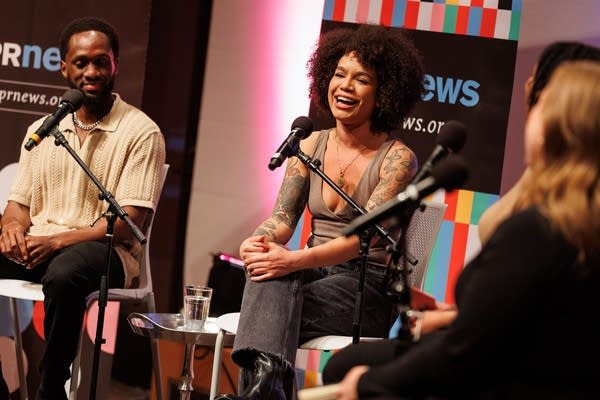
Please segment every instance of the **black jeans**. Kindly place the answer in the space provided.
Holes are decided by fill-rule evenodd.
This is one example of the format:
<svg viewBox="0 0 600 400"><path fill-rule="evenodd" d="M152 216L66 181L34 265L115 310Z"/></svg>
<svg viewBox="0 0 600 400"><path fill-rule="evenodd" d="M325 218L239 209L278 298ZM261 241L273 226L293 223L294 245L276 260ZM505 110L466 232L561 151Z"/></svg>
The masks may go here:
<svg viewBox="0 0 600 400"><path fill-rule="evenodd" d="M0 279L22 279L43 284L45 317L44 322L45 348L40 365L41 383L38 399L66 399L64 385L70 374L70 366L76 355L83 318L86 307L86 296L99 289L100 279L106 265L106 243L89 241L77 244L63 249L47 261L31 269L26 269L0 255ZM117 253L112 249L109 279L109 287L124 287L124 273L121 261Z"/></svg>

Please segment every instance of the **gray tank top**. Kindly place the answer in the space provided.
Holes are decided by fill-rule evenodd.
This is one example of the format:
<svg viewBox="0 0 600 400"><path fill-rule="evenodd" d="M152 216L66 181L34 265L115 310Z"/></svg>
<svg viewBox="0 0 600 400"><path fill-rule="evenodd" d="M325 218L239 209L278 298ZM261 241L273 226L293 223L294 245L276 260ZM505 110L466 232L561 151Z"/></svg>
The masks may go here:
<svg viewBox="0 0 600 400"><path fill-rule="evenodd" d="M312 247L329 241L340 236L343 229L356 217L351 206L347 204L340 212L335 213L325 205L322 195L323 179L310 170L310 188L308 200L308 207L312 217L312 233L307 245ZM391 137L382 144L374 158L369 163L354 192L351 197L361 207L365 208L369 198L379 181L379 171L385 157L395 139ZM377 241L369 248L368 263L385 267L388 254L385 249L389 243L378 236ZM323 161L330 130L322 130L319 134L312 158Z"/></svg>

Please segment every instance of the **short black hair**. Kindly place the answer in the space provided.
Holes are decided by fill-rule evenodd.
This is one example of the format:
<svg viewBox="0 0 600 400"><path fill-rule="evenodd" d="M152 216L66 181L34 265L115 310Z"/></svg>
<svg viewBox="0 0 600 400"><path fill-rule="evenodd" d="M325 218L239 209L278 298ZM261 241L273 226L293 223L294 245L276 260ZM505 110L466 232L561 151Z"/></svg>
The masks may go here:
<svg viewBox="0 0 600 400"><path fill-rule="evenodd" d="M310 84L310 97L320 110L331 116L328 101L328 91L329 83L334 74L341 57L354 52L359 62L365 67L374 69L377 76L376 101L376 108L371 118L371 127L374 132L388 132L397 127L400 122L420 99L424 89L423 83L424 71L420 55L413 43L401 29L369 24L362 24L357 29L349 28L340 28L325 33L321 38L316 49L308 61Z"/></svg>
<svg viewBox="0 0 600 400"><path fill-rule="evenodd" d="M534 75L532 87L527 100L527 103L530 108L534 106L539 99L540 92L544 89L555 69L564 61L585 60L600 61L600 49L589 45L578 42L555 42L546 47L540 56L536 65L536 70Z"/></svg>
<svg viewBox="0 0 600 400"><path fill-rule="evenodd" d="M90 31L98 31L103 33L108 37L113 54L115 58L118 58L119 52L119 40L117 31L111 24L101 18L89 17L83 17L72 21L62 30L59 41L61 60L64 60L68 49L70 38L75 34Z"/></svg>

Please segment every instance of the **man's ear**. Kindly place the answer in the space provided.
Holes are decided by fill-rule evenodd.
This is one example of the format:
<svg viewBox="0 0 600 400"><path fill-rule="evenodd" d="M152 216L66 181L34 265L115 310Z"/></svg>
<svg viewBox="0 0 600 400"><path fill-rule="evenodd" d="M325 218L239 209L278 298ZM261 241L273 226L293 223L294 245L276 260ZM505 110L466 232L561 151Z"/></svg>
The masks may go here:
<svg viewBox="0 0 600 400"><path fill-rule="evenodd" d="M60 70L61 74L65 79L67 78L67 74L66 69L67 69L66 64L62 59L60 62Z"/></svg>

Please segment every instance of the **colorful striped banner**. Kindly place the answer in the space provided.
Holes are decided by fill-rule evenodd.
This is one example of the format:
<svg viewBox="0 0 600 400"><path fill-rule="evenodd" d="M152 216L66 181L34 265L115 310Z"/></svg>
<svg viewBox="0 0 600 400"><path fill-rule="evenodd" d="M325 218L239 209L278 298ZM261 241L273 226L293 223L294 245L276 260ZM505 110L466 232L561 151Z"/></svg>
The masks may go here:
<svg viewBox="0 0 600 400"><path fill-rule="evenodd" d="M307 208L305 210L300 218L295 230L291 238L288 243L288 248L294 250L304 248L310 235L311 231L311 215Z"/></svg>
<svg viewBox="0 0 600 400"><path fill-rule="evenodd" d="M448 206L426 270L423 287L425 291L431 293L437 300L454 303L454 287L457 279L462 269L480 250L480 244L477 226L482 213L498 199L499 195L463 190L458 190L448 193L437 191L429 199L433 201L445 202Z"/></svg>
<svg viewBox="0 0 600 400"><path fill-rule="evenodd" d="M325 0L323 20L356 23L368 23L417 30L458 34L508 40L518 40L519 34L522 0L367 0Z"/></svg>

